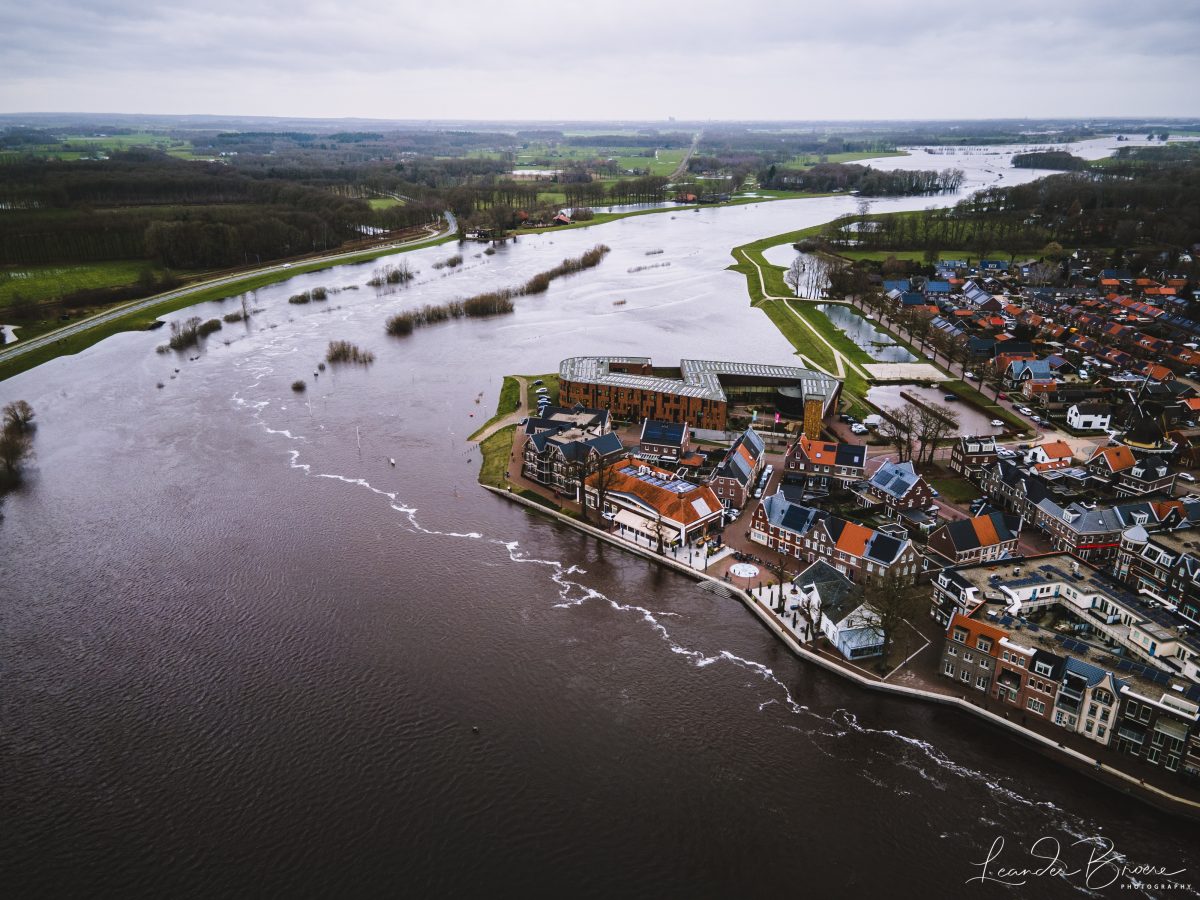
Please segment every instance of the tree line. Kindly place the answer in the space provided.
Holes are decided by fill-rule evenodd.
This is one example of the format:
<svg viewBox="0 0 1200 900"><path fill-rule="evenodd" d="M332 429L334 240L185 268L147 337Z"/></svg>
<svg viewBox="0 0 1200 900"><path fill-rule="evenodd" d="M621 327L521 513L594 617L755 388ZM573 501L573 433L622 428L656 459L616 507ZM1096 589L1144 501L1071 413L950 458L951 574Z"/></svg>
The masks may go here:
<svg viewBox="0 0 1200 900"><path fill-rule="evenodd" d="M961 169L885 171L855 164L821 163L807 169L797 169L773 166L759 174L759 180L764 188L823 193L853 191L869 196L903 196L953 192L960 188L965 176Z"/></svg>

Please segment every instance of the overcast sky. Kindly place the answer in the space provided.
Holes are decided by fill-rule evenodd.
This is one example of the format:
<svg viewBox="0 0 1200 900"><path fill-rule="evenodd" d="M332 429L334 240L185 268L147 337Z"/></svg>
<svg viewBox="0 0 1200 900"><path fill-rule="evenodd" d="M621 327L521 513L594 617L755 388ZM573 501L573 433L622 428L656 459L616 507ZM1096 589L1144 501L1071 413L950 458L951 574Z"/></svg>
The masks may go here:
<svg viewBox="0 0 1200 900"><path fill-rule="evenodd" d="M986 5L947 0L824 0L690 0L613 0L585 3L574 0L421 0L362 0L356 3L308 0L0 0L0 112L54 111L399 118L560 119L607 118L664 119L967 118L1061 116L1192 116L1200 113L1200 4L1194 0L1018 0Z"/></svg>

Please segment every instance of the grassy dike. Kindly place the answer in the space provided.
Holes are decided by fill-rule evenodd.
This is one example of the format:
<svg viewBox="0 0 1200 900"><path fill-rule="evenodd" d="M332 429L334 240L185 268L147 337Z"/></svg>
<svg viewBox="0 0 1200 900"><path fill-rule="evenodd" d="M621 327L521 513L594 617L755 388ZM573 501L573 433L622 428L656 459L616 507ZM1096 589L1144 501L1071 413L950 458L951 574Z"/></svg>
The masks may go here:
<svg viewBox="0 0 1200 900"><path fill-rule="evenodd" d="M498 400L496 413L478 428L468 437L468 441L473 441L480 434L496 422L513 412L518 406L520 399L520 385L515 377L505 375Z"/></svg>
<svg viewBox="0 0 1200 900"><path fill-rule="evenodd" d="M496 432L478 445L483 458L478 476L480 483L502 489L507 487L506 475L517 425L511 425Z"/></svg>
<svg viewBox="0 0 1200 900"><path fill-rule="evenodd" d="M146 330L159 316L201 303L233 296L287 280L296 275L319 271L336 266L369 261L386 256L424 248L456 240L453 234L409 246L366 251L337 259L295 263L286 269L262 273L210 288L203 288L121 316L10 359L0 361L0 382L59 356L75 354L114 334L125 331ZM130 305L144 301L135 299Z"/></svg>

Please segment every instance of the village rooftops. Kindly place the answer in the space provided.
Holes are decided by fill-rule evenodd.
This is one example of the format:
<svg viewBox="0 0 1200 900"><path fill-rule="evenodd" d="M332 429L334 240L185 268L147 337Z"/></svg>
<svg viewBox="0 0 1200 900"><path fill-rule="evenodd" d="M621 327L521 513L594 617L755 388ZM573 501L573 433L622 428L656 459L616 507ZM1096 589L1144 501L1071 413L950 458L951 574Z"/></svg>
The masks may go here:
<svg viewBox="0 0 1200 900"><path fill-rule="evenodd" d="M1134 594L1128 588L1068 553L1056 553L1019 560L975 564L944 570L937 578L946 577L957 584L974 588L976 602L985 604L984 610L996 613L987 620L1011 630L1019 623L1027 634L1038 634L1039 626L1026 624L1020 612L1022 608L1056 602L1085 622L1091 615L1093 627L1103 634L1105 618L1101 613L1102 606L1088 600L1097 596L1108 602L1108 608L1122 611L1140 631L1152 638L1162 647L1175 641L1194 654L1200 654L1200 635L1187 627L1190 623L1165 607ZM1154 656L1139 650L1144 660L1160 664L1154 667L1176 671L1164 661L1173 657Z"/></svg>
<svg viewBox="0 0 1200 900"><path fill-rule="evenodd" d="M596 356L566 358L560 364L560 378L571 382L590 383L629 389L635 389L724 402L727 398L719 377L729 376L747 380L760 379L766 381L799 383L806 396L821 397L826 407L840 388L840 381L823 373L803 368L754 363L683 359L680 363L680 378L672 378L610 371L612 364L650 367L653 360L645 357Z"/></svg>

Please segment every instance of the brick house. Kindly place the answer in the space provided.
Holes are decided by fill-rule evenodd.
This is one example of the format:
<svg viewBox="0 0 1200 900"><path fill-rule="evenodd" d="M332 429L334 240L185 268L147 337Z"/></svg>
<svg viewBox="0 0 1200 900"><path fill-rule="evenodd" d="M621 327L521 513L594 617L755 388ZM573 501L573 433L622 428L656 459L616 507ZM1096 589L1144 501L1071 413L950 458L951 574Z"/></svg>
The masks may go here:
<svg viewBox="0 0 1200 900"><path fill-rule="evenodd" d="M827 492L834 488L846 488L851 484L863 479L865 471L866 447L862 445L835 443L810 439L805 435L788 447L785 460L785 471L804 474L808 489Z"/></svg>

